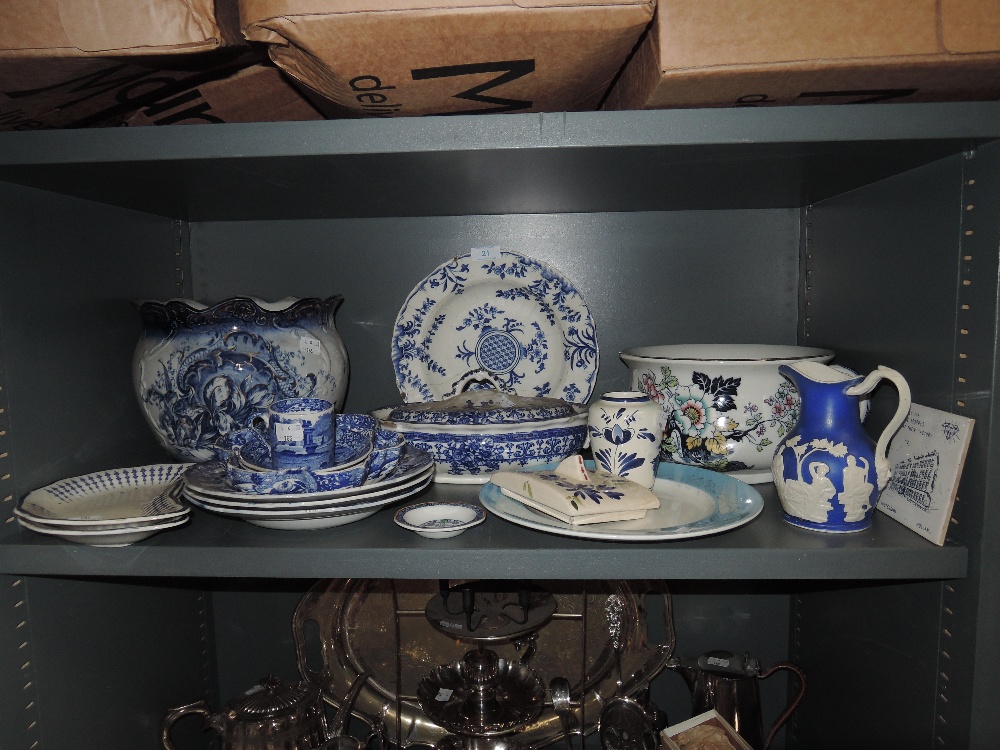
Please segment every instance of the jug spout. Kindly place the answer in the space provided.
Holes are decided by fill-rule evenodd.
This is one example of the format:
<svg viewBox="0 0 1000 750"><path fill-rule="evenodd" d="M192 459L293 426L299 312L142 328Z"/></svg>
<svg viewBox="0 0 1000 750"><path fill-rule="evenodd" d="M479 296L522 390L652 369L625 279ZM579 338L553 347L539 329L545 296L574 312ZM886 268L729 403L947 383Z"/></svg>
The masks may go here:
<svg viewBox="0 0 1000 750"><path fill-rule="evenodd" d="M685 664L680 658L673 657L666 662L665 667L666 668L676 672L683 678L689 689L693 693L696 688L698 674L698 670L696 666L689 664Z"/></svg>

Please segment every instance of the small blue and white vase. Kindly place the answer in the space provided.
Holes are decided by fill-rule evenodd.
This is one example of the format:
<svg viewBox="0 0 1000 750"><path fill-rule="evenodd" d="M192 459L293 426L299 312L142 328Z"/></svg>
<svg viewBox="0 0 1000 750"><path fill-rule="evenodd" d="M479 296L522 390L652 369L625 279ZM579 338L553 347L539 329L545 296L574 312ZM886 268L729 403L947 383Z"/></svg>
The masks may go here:
<svg viewBox="0 0 1000 750"><path fill-rule="evenodd" d="M664 424L661 408L643 392L637 391L606 392L590 406L588 418L588 434L596 467L649 488L653 486Z"/></svg>
<svg viewBox="0 0 1000 750"><path fill-rule="evenodd" d="M786 521L800 527L823 532L853 532L868 529L879 496L891 477L887 452L889 441L907 417L911 401L908 384L897 371L881 366L864 378L814 361L779 366L779 371L793 382L801 398L798 420L778 446L772 462L773 476ZM890 380L898 389L899 403L895 414L875 443L863 428L859 400L871 392L881 379Z"/></svg>

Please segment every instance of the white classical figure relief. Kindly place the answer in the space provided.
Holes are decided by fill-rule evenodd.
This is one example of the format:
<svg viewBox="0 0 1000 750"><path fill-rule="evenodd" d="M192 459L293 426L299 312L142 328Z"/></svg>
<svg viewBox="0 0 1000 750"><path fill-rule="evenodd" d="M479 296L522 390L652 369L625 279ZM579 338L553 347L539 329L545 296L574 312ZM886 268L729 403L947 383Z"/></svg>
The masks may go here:
<svg viewBox="0 0 1000 750"><path fill-rule="evenodd" d="M775 456L772 467L775 482L786 511L791 515L813 522L824 523L833 507L831 501L837 494L837 489L829 477L829 465L820 461L810 461L806 464L806 458L818 450L840 458L847 454L846 445L819 438L802 444L799 436L795 436L785 444L785 450L791 449L795 455L796 465L796 478L785 479L784 475L783 450ZM863 472L867 477L867 465ZM804 475L805 467L809 480Z"/></svg>
<svg viewBox="0 0 1000 750"><path fill-rule="evenodd" d="M876 487L868 481L870 465L864 458L859 459L864 466L858 464L858 459L852 455L847 455L847 464L843 470L843 479L844 491L840 493L839 500L845 511L845 521L851 522L862 520L869 509L872 493Z"/></svg>

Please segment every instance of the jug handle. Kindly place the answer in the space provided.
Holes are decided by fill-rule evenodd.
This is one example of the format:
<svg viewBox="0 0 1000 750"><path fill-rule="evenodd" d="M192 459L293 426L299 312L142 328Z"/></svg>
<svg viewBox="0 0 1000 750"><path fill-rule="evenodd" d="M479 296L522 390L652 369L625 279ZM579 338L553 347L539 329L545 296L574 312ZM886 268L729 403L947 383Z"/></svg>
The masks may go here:
<svg viewBox="0 0 1000 750"><path fill-rule="evenodd" d="M848 389L845 394L852 396L859 396L870 392L881 379L889 379L898 389L899 401L896 412L880 436L877 442L875 456L877 484L880 491L886 486L890 477L890 465L887 456L888 444L908 416L911 404L911 393L907 382L899 372L890 368L880 365L860 383Z"/></svg>
<svg viewBox="0 0 1000 750"><path fill-rule="evenodd" d="M790 671L797 675L799 682L798 692L782 713L777 717L770 730L764 743L765 750L769 747L775 735L790 717L803 699L806 688L806 677L802 670L796 665L790 662L777 662L760 675L760 679L765 679L780 670Z"/></svg>
<svg viewBox="0 0 1000 750"><path fill-rule="evenodd" d="M176 721L186 715L193 713L202 715L207 723L208 720L211 716L211 710L205 700L200 700L195 702L171 709L164 718L161 727L161 737L163 746L168 750L176 750L175 746L172 742L169 735L171 728Z"/></svg>

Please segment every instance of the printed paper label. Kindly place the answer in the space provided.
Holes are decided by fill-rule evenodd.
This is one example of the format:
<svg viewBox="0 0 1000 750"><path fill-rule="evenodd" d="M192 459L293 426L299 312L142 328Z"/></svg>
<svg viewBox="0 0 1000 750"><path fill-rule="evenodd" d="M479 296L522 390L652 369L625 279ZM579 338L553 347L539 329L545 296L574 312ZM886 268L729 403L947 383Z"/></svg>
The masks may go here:
<svg viewBox="0 0 1000 750"><path fill-rule="evenodd" d="M486 260L497 260L501 259L502 248L498 247L480 247L478 248L472 248L470 253L471 259Z"/></svg>
<svg viewBox="0 0 1000 750"><path fill-rule="evenodd" d="M311 336L303 336L300 340L299 348L301 353L319 356L322 352L322 346L319 340Z"/></svg>
<svg viewBox="0 0 1000 750"><path fill-rule="evenodd" d="M299 423L275 423L275 436L278 442L283 443L295 443L304 441L304 435L303 426Z"/></svg>

